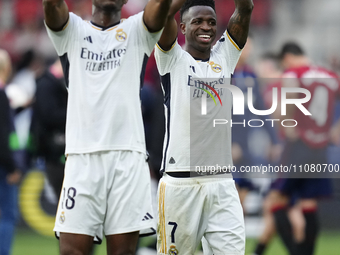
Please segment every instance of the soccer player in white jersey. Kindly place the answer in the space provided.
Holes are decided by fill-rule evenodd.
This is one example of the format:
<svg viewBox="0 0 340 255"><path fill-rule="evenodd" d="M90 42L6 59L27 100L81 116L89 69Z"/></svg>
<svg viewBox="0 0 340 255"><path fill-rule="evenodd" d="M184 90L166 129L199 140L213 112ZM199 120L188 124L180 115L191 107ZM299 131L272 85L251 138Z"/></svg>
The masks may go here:
<svg viewBox="0 0 340 255"><path fill-rule="evenodd" d="M155 50L155 56L158 70L161 76L162 85L165 96L166 130L164 145L163 168L163 175L159 185L159 199L158 254L170 254L193 255L202 237L204 253L243 255L245 250L245 238L243 212L235 186L230 174L198 177L193 169L191 146L199 144L199 149L204 153L210 150L209 144L212 139L224 156L222 160L226 166L232 165L231 152L231 129L226 126L217 133L211 134L208 140L203 134L200 141L195 142L191 132L190 121L190 104L202 96L201 87L202 83L194 82L195 78L212 78L212 85L224 79L230 79L247 39L253 4L252 0L234 0L236 8L228 24L227 30L212 49L212 44L216 38L217 22L214 0L174 0L170 9L167 23ZM177 24L174 18L175 13L180 9L180 30L185 36L186 42L183 50L177 42ZM211 87L204 88L212 93ZM219 90L213 85L213 90ZM212 100L210 96L207 101ZM197 90L192 88L197 86Z"/></svg>
<svg viewBox="0 0 340 255"><path fill-rule="evenodd" d="M57 213L54 231L60 234L60 255L77 254L85 255L90 253L94 239L101 241L103 231L107 240L107 254L134 254L138 241L139 231L153 227L151 201L150 178L148 169L139 93L143 81L146 62L160 36L171 4L171 0L150 0L143 11L125 20L121 20L121 9L128 0L93 0L93 12L91 21L85 21L69 11L65 0L43 0L46 29L62 62L69 93L68 102L66 132L66 150L67 160L65 168L65 177Z"/></svg>

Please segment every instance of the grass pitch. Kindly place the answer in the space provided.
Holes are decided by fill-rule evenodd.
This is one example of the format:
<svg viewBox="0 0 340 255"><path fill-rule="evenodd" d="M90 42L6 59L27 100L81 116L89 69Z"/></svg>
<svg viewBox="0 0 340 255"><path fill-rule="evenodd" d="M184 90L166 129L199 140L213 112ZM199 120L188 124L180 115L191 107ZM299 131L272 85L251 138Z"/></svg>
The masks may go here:
<svg viewBox="0 0 340 255"><path fill-rule="evenodd" d="M38 234L29 229L18 229L16 233L15 239L13 245L13 250L12 255L59 255L58 241L52 237L46 237ZM332 232L322 232L318 240L317 246L316 250L315 255L340 255L340 231L334 231ZM269 246L265 254L268 255L274 254L277 255L287 255L287 253L279 238L276 237ZM256 244L256 239L247 239L246 251L246 255L251 254ZM101 245L96 245L95 255L106 255L105 242ZM143 238L142 244L148 239Z"/></svg>

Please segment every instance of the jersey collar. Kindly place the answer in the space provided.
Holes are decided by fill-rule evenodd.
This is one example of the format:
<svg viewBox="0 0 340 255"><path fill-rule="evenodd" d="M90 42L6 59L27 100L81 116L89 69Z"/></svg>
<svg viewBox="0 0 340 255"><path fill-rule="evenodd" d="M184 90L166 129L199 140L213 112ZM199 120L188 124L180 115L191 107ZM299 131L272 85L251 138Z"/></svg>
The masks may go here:
<svg viewBox="0 0 340 255"><path fill-rule="evenodd" d="M208 62L210 58L205 59L193 58L198 62Z"/></svg>
<svg viewBox="0 0 340 255"><path fill-rule="evenodd" d="M91 21L88 22L93 26L91 27L93 27L98 30L103 31L105 31L111 29L115 27L123 21L121 19L120 21L108 27L104 27L97 24Z"/></svg>

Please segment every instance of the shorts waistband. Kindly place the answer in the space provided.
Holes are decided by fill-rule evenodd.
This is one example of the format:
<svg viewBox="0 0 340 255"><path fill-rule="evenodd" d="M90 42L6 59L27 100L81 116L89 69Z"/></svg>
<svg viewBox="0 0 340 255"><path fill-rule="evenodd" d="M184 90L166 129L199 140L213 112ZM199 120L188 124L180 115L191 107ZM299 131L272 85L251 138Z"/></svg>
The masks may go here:
<svg viewBox="0 0 340 255"><path fill-rule="evenodd" d="M226 172L217 172L213 173L207 172L203 173L191 171L175 171L173 172L164 172L167 174L172 177L177 178L187 178L204 177L208 177L215 178L216 175L230 175L231 178L231 174ZM225 176L228 177L230 176Z"/></svg>
<svg viewBox="0 0 340 255"><path fill-rule="evenodd" d="M164 173L162 179L164 178L165 181L170 184L192 185L199 183L219 182L223 181L227 181L234 182L234 181L231 174L221 174L217 176L216 175L212 176L189 177L188 178L174 177L170 175L168 174L170 173Z"/></svg>

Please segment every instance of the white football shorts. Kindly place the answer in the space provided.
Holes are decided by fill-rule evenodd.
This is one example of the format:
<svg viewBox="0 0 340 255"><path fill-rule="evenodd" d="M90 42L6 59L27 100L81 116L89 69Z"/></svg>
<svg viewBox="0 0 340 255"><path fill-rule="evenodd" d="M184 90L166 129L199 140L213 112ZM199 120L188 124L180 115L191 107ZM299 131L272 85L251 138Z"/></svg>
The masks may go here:
<svg viewBox="0 0 340 255"><path fill-rule="evenodd" d="M168 175L164 174L160 181L158 189L158 229L157 254L184 255L193 255L203 236L206 241L204 249L212 251L214 255L244 255L245 249L245 233L243 212L233 178L227 177L221 177L174 178Z"/></svg>
<svg viewBox="0 0 340 255"><path fill-rule="evenodd" d="M102 152L87 154L69 154L65 166L65 174L63 186L57 212L54 230L58 237L60 232L89 235L94 237L94 241L100 243L104 234L110 235L140 231L140 235L155 234L155 224L151 198L150 174L145 154L134 151L106 151Z"/></svg>

